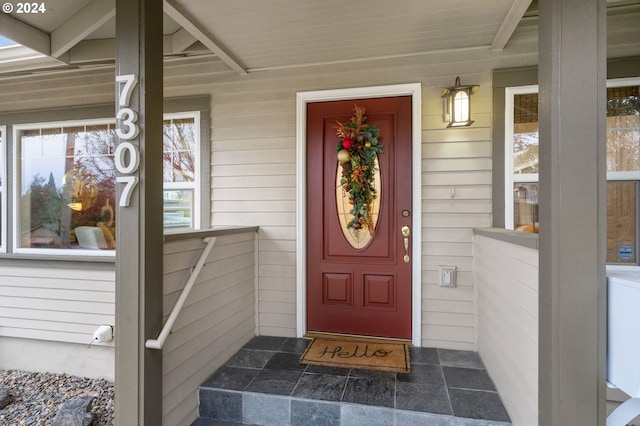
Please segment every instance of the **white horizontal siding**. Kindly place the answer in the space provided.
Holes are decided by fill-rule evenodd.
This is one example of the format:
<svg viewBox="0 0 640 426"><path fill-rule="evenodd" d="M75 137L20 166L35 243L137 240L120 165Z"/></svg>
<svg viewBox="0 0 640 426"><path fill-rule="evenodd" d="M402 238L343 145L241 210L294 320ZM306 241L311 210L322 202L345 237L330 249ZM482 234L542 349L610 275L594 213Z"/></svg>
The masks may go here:
<svg viewBox="0 0 640 426"><path fill-rule="evenodd" d="M489 372L497 387L514 424L525 426L538 425L538 250L511 244L482 236L476 236L475 278L477 287L478 327L478 350Z"/></svg>
<svg viewBox="0 0 640 426"><path fill-rule="evenodd" d="M242 77L226 69L219 61L201 58L168 62L165 68L165 96L183 96L191 94L211 94L211 220L213 225L259 225L258 306L259 334L276 334L290 337L296 334L295 293L296 150L295 105L296 92L303 91L394 84L402 82L420 82L423 88L422 145L422 188L416 189L422 197L423 272L433 275L439 264L455 264L461 276L472 271L470 245L472 228L489 226L491 222L491 106L490 73L492 68L509 65L505 55L470 52L463 55L446 53L396 60L390 73L390 63L383 61L361 64L355 68L336 65L297 70L258 72ZM38 102L23 96L28 91L39 93L41 107L94 103L90 99L113 101L113 70L94 70L82 73L67 73L38 80L26 78L11 82L0 82L8 103L0 103L0 110L35 108ZM467 320L473 312L463 285L444 293L431 291L438 281L429 279L423 297L423 345L473 349L473 323ZM463 69L462 81L481 85L472 99L475 123L468 129L446 129L442 119L441 88L451 85ZM168 285L178 285L183 277L177 272L175 278L167 275ZM70 99L61 99L63 91ZM530 55L529 60L534 64L535 56Z"/></svg>
<svg viewBox="0 0 640 426"><path fill-rule="evenodd" d="M163 358L163 425L189 425L197 418L198 396L197 388L208 376L225 362L255 334L256 323L255 318L255 258L256 237L254 232L219 236L184 306L164 347ZM169 315L204 247L202 239L190 239L165 243L163 264L164 270L164 317Z"/></svg>
<svg viewBox="0 0 640 426"><path fill-rule="evenodd" d="M473 253L469 252L473 228L491 225L491 70L498 68L532 65L537 62L537 26L520 26L504 51L442 53L365 63L252 73L240 77L219 61L206 58L166 61L165 76L165 97L211 94L211 208L213 225L259 224L258 309L259 334L295 336L296 285L295 280L295 94L304 91L417 82L422 83L422 188L414 188L422 197L423 240L422 275L422 345L473 350L477 331L473 320L476 310ZM240 251L216 261L216 271L225 270L225 282L234 282L233 288L216 287L221 293L198 288L197 293L208 303L191 303L177 325L180 332L171 336L167 348L167 380L165 417L175 424L187 424L193 408L178 401L197 399L194 371L212 345L229 349L206 366L211 370L244 339L253 334L253 323L248 310L250 258L243 241L227 242L223 247ZM63 340L78 339L85 343L87 337L76 330L84 324L113 323L113 305L108 295L100 294L104 301L76 300L96 292L114 292L114 277L87 280L69 279L75 271L43 268L26 269L2 266L0 270L0 310L0 335ZM17 111L114 102L113 67L43 75L10 77L0 80L0 111ZM459 74L464 83L481 84L472 101L475 124L468 129L445 129L442 120L441 88L451 85ZM165 258L166 308L172 304L189 271L179 266L197 258L198 246L178 261L180 248ZM616 25L608 25L615 30L608 43L611 56L628 56L629 40L637 40L639 26L627 25L627 30L615 31ZM438 288L437 265L458 265L458 287L451 289ZM209 316L201 312L222 299L226 303ZM192 362L185 362L185 370L178 375L186 351L196 354ZM13 327L2 326L2 318L13 318ZM26 293L17 284L25 276ZM39 298L41 289L48 292L50 299ZM49 319L56 330L44 329ZM533 309L522 301L522 312ZM497 273L486 265L486 275ZM240 324L228 330L226 322Z"/></svg>
<svg viewBox="0 0 640 426"><path fill-rule="evenodd" d="M108 270L95 270L83 268L66 268L26 267L1 265L0 270L0 336L45 340L85 344L91 342L93 333L101 324L115 324L115 272ZM114 343L104 343L110 346Z"/></svg>
<svg viewBox="0 0 640 426"><path fill-rule="evenodd" d="M423 277L430 277L424 282L422 344L432 346L474 349L474 325L467 319L475 312L466 287L473 286L467 281L446 292L437 292L435 274L439 264L456 265L461 277L474 271L470 247L473 227L485 227L491 225L491 69L536 63L535 49L527 52L506 50L502 52L441 53L359 64L355 66L331 65L299 69L257 72L241 77L215 59L201 58L167 61L164 76L166 97L211 94L211 221L213 225L259 225L258 312L259 334L296 335L295 305L296 301L295 263L296 215L296 118L295 101L297 92L304 91L418 82L422 84L422 186L414 190L422 196ZM0 102L0 111L5 111L113 101L113 69L102 69L43 77L21 77L0 81L3 98ZM464 83L480 84L480 88L472 98L475 125L462 129L446 129L442 119L442 88L453 84L458 74ZM177 272L173 282L177 286L183 277ZM36 99L24 93L37 93Z"/></svg>
<svg viewBox="0 0 640 426"><path fill-rule="evenodd" d="M472 234L472 228L491 226L491 164L490 93L481 87L472 99L475 123L471 128L445 129L442 122L440 90L432 87L422 105L431 112L423 124L422 195L423 275L423 345L466 350L475 349L476 320ZM437 267L441 265L455 265L457 269L457 286L453 288L439 287L439 273ZM464 76L463 81L481 85L486 75Z"/></svg>
<svg viewBox="0 0 640 426"><path fill-rule="evenodd" d="M423 267L425 273L436 273L438 264L456 264L462 277L473 273L471 228L491 226L491 113L490 66L452 55L435 55L432 62L417 58L402 60L394 66L393 74L384 63L365 64L361 67L328 66L309 69L302 73L294 70L251 74L248 80L230 75L210 85L216 89L212 101L212 224L217 225L259 225L258 308L259 334L295 335L295 271L295 190L295 94L299 91L391 84L414 81L423 83L422 177ZM431 291L437 280L422 283L426 288L423 297L423 345L470 349L474 348L473 283L468 279L457 288L444 292ZM445 129L442 120L441 88L452 84L462 63L467 71L462 80L481 84L481 88L473 98L476 124L470 129ZM166 82L170 93L172 82L170 77ZM455 187L455 198L451 198L451 187Z"/></svg>
<svg viewBox="0 0 640 426"><path fill-rule="evenodd" d="M73 72L68 72L48 75L44 74L39 76L36 81L28 78L8 78L0 82L2 97L0 97L0 111L21 111L48 108L58 108L67 106L104 104L114 102L114 74L113 69L102 69L90 70L81 73Z"/></svg>
<svg viewBox="0 0 640 426"><path fill-rule="evenodd" d="M491 185L492 179L491 170L483 170L479 171L468 171L462 174L452 171L428 172L423 171L422 176L422 183L425 184L429 183L431 185Z"/></svg>

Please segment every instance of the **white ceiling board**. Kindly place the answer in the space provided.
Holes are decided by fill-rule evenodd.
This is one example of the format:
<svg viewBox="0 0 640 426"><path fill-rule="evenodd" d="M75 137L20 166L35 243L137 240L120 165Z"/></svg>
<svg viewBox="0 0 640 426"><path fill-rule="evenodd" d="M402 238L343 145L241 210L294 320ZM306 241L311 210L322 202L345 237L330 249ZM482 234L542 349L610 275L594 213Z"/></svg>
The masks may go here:
<svg viewBox="0 0 640 426"><path fill-rule="evenodd" d="M50 55L50 35L45 32L16 19L12 15L0 14L0 35L1 35L23 46L45 55ZM0 57L0 61L5 58Z"/></svg>
<svg viewBox="0 0 640 426"><path fill-rule="evenodd" d="M68 63L72 65L80 65L96 63L112 63L115 59L115 39L99 39L95 40L85 40L79 43L71 49L69 53ZM176 51L176 44L172 36L164 36L163 43L163 52L166 58L173 55L179 55L177 56L211 54L205 47L196 41L179 51ZM182 48L185 44L178 44Z"/></svg>
<svg viewBox="0 0 640 426"><path fill-rule="evenodd" d="M43 54L28 48L21 45L9 45L0 47L0 54L2 55L0 59L0 65L1 65L39 58L46 58L47 56Z"/></svg>
<svg viewBox="0 0 640 426"><path fill-rule="evenodd" d="M115 16L114 18L109 19L106 23L86 37L86 39L92 40L99 39L106 39L115 38ZM163 16L163 35L170 35L175 33L181 29L182 27L178 24L165 13Z"/></svg>
<svg viewBox="0 0 640 426"><path fill-rule="evenodd" d="M490 46L514 2L523 0L447 0L322 0L244 0L240 1L218 0L165 0L164 35L173 35L183 28L234 69L242 74L247 69L262 69L306 66L312 64L360 61L375 58L384 58L422 54L435 51L464 49ZM92 0L58 0L54 12L26 18L29 23L49 33L63 25L74 15L90 4ZM115 36L115 20L111 18L101 26L98 21L84 40L110 39ZM88 24L78 23L75 28L68 24L64 29L76 37L67 37L66 43L56 44L55 54L78 42L79 35ZM174 54L185 50L191 41L176 34Z"/></svg>
<svg viewBox="0 0 640 426"><path fill-rule="evenodd" d="M527 10L531 4L531 0L515 0L494 39L491 47L496 50L500 50L504 48Z"/></svg>
<svg viewBox="0 0 640 426"><path fill-rule="evenodd" d="M194 36L184 29L183 28L171 35L171 53L179 53L184 51L194 44L197 40Z"/></svg>
<svg viewBox="0 0 640 426"><path fill-rule="evenodd" d="M486 0L481 2L464 0L398 0L391 2L387 0L350 1L336 0L317 1L313 0L250 0L231 2L227 0L213 0L205 1L179 0L178 2L191 16L195 16L209 28L212 35L249 68L263 68L301 65L307 63L340 62L352 59L361 60L374 57L390 57L446 49L458 49L491 44L510 8L513 0Z"/></svg>
<svg viewBox="0 0 640 426"><path fill-rule="evenodd" d="M22 72L34 69L47 69L57 67L64 65L61 61L57 60L28 48L21 45L13 45L0 47L0 69L3 74Z"/></svg>
<svg viewBox="0 0 640 426"><path fill-rule="evenodd" d="M50 33L61 25L74 15L91 3L94 0L49 0L51 1L37 2L37 4L44 3L46 10L44 13L28 13L18 14L15 6L17 2L11 1L10 3L14 4L14 10L10 15L44 31Z"/></svg>
<svg viewBox="0 0 640 426"><path fill-rule="evenodd" d="M208 48L212 52L216 54L223 62L240 74L247 74L245 66L240 62L237 59L225 46L221 44L212 36L207 27L202 24L199 19L195 19L185 10L173 1L169 0L163 0L164 10L171 18L177 22L187 31Z"/></svg>
<svg viewBox="0 0 640 426"><path fill-rule="evenodd" d="M228 0L163 0L164 16L165 56L216 54L231 68L240 73L338 63L356 66L363 61L450 52L508 49L512 34L537 15L537 0ZM49 0L46 14L19 15L0 15L0 35L20 37L18 42L45 54L52 53L57 54L72 46L70 62L96 61L111 60L113 40L115 36L115 18L88 14L74 24L72 17L93 2L110 2L114 0ZM608 0L609 11L616 10L619 14L628 15L640 0ZM635 37L637 24L631 23L628 28L607 28L614 38ZM67 36L60 42L56 39L64 32ZM6 71L0 62L0 74Z"/></svg>
<svg viewBox="0 0 640 426"><path fill-rule="evenodd" d="M108 21L115 16L115 0L94 0L89 4L58 27L51 33L51 56L58 57L62 55L97 29L101 27Z"/></svg>

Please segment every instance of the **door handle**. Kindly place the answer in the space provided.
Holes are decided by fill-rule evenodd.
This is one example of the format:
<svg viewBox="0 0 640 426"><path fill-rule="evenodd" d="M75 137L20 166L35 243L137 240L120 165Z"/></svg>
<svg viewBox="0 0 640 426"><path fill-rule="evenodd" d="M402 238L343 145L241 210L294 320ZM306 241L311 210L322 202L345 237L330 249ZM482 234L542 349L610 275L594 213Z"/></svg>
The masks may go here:
<svg viewBox="0 0 640 426"><path fill-rule="evenodd" d="M409 242L409 238L411 231L409 225L405 225L401 227L401 232L404 238L404 244L405 254L403 258L404 262L407 263L410 261L409 252L408 254Z"/></svg>

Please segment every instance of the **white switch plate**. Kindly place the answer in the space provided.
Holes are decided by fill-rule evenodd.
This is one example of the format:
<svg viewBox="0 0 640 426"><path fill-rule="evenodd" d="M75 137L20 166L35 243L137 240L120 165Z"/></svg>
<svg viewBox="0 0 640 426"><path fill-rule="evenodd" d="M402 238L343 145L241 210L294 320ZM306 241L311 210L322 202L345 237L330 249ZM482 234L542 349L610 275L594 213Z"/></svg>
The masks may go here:
<svg viewBox="0 0 640 426"><path fill-rule="evenodd" d="M438 266L440 279L439 286L444 287L456 287L456 266Z"/></svg>

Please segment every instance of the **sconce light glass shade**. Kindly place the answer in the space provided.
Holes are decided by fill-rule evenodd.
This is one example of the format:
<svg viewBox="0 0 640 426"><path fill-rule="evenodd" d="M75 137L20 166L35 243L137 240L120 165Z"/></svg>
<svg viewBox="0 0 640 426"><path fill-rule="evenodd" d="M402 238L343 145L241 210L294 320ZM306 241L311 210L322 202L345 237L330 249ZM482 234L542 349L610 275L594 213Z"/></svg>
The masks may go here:
<svg viewBox="0 0 640 426"><path fill-rule="evenodd" d="M456 77L455 86L446 88L442 96L444 100L444 121L449 121L448 128L469 126L474 122L471 118L471 113L470 96L476 92L479 86L475 85L469 85L465 86L461 85L459 77Z"/></svg>

